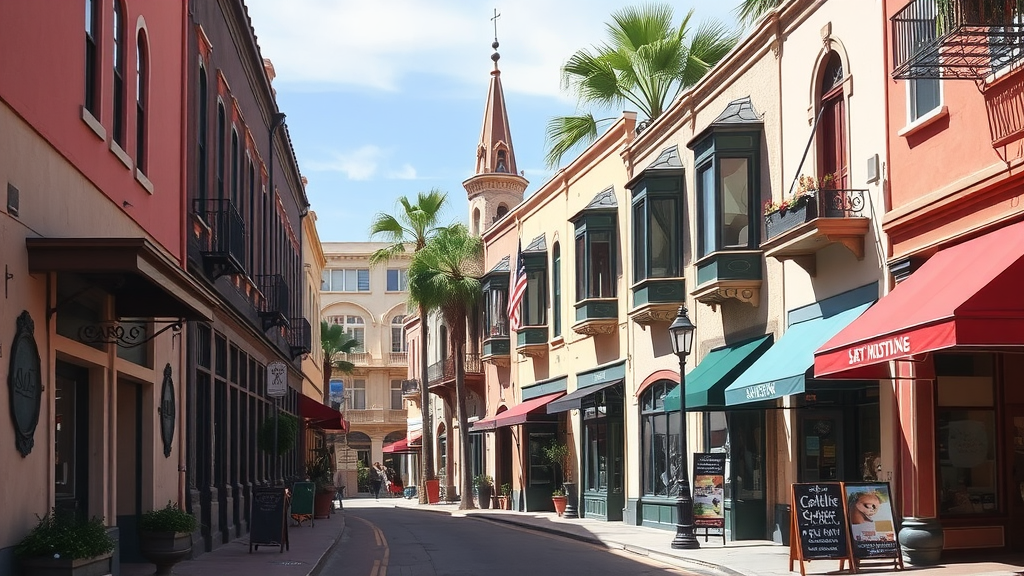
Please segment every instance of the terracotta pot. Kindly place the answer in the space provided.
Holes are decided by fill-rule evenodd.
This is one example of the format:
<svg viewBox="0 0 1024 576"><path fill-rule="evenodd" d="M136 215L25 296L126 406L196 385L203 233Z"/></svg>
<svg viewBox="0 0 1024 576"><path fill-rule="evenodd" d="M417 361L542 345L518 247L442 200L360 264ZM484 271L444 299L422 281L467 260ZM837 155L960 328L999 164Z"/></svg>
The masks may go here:
<svg viewBox="0 0 1024 576"><path fill-rule="evenodd" d="M552 496L552 501L554 505L555 509L558 516L563 516L567 503L567 496Z"/></svg>
<svg viewBox="0 0 1024 576"><path fill-rule="evenodd" d="M333 507L333 502L335 493L333 490L329 491L320 490L314 494L314 519L329 519Z"/></svg>

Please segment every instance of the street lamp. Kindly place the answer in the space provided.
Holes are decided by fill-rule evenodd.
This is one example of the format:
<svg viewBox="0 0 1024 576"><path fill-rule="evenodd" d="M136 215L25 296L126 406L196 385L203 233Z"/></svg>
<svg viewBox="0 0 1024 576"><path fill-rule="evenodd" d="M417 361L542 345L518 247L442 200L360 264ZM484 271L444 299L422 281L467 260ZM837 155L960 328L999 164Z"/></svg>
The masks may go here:
<svg viewBox="0 0 1024 576"><path fill-rule="evenodd" d="M689 481L687 454L686 396L685 381L685 362L692 349L695 326L689 319L685 304L679 307L676 318L668 328L673 351L679 358L679 378L680 414L679 453L680 464L677 468L676 533L670 545L675 549L700 549L699 542L694 534L693 517L693 503Z"/></svg>

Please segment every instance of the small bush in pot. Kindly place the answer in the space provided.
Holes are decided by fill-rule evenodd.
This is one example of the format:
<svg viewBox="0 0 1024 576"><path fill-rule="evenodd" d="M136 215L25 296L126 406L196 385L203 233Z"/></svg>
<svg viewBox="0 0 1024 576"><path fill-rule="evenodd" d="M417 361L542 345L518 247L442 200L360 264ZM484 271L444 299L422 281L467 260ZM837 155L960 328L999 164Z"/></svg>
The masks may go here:
<svg viewBox="0 0 1024 576"><path fill-rule="evenodd" d="M72 511L51 509L15 548L15 555L19 558L23 576L42 574L50 576L80 573L108 574L111 570L111 559L115 544L101 518L95 517L88 520Z"/></svg>
<svg viewBox="0 0 1024 576"><path fill-rule="evenodd" d="M140 521L140 553L157 567L156 575L170 575L173 565L190 556L192 547L192 532L198 528L198 522L194 516L179 508L177 504L169 501L165 507L144 513Z"/></svg>
<svg viewBox="0 0 1024 576"><path fill-rule="evenodd" d="M181 510L174 502L169 501L164 508L143 513L140 523L140 529L144 531L161 532L190 533L196 530L198 526L197 519L193 515Z"/></svg>

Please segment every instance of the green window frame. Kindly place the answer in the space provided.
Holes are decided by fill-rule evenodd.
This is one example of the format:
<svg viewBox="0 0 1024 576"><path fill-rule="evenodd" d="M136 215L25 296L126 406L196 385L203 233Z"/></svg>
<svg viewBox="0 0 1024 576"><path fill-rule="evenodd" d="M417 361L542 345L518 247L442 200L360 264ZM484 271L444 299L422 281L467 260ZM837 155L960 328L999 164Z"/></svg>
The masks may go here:
<svg viewBox="0 0 1024 576"><path fill-rule="evenodd" d="M553 334L556 338L562 335L561 298L562 285L561 278L561 265L560 244L556 242L553 246L552 281L553 300L552 303L552 326Z"/></svg>
<svg viewBox="0 0 1024 576"><path fill-rule="evenodd" d="M507 305L508 299L508 278L507 273L488 277L484 279L483 292L484 308L483 312L484 332L484 339L509 337L509 325Z"/></svg>
<svg viewBox="0 0 1024 576"><path fill-rule="evenodd" d="M575 222L576 262L576 298L577 302L592 298L616 298L616 218L615 213L605 213L584 214Z"/></svg>
<svg viewBox="0 0 1024 576"><path fill-rule="evenodd" d="M759 245L760 233L759 203L760 193L760 169L758 159L760 133L745 133L726 136L711 134L710 151L696 161L697 212L697 244L698 258L720 251L756 249Z"/></svg>
<svg viewBox="0 0 1024 576"><path fill-rule="evenodd" d="M523 326L545 326L547 322L547 252L524 252L523 257L527 280L527 287L523 299Z"/></svg>
<svg viewBox="0 0 1024 576"><path fill-rule="evenodd" d="M672 177L647 179L633 190L632 208L633 212L633 265L634 283L653 278L675 278L681 276L682 264L681 247L683 179L680 174Z"/></svg>

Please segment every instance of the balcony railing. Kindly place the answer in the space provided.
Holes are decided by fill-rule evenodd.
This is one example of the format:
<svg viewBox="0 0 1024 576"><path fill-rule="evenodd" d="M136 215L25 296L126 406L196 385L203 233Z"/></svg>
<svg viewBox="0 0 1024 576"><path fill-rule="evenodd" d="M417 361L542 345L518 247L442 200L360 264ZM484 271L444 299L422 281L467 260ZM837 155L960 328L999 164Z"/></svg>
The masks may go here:
<svg viewBox="0 0 1024 576"><path fill-rule="evenodd" d="M406 410L398 410L375 408L361 410L357 409L347 409L345 413L346 420L351 424L372 424L376 423L403 424L407 422L408 414Z"/></svg>
<svg viewBox="0 0 1024 576"><path fill-rule="evenodd" d="M372 359L370 354L365 352L352 352L350 353L339 353L338 355L339 359L349 362L357 366L366 366L370 365Z"/></svg>
<svg viewBox="0 0 1024 576"><path fill-rule="evenodd" d="M275 326L288 326L288 310L290 306L289 288L283 276L279 274L271 274L269 275L257 275L255 279L258 287L264 298L263 306L259 313L265 331Z"/></svg>
<svg viewBox="0 0 1024 576"><path fill-rule="evenodd" d="M390 366L402 366L407 365L408 359L408 352L390 352L388 356L388 361Z"/></svg>
<svg viewBox="0 0 1024 576"><path fill-rule="evenodd" d="M452 380L455 376L455 367L454 356L450 356L445 359L428 366L428 383L432 385L438 382ZM482 373L482 365L480 355L475 353L467 353L465 356L465 373L475 375Z"/></svg>
<svg viewBox="0 0 1024 576"><path fill-rule="evenodd" d="M309 354L312 350L312 332L310 322L305 318L296 318L290 320L290 324L288 337L292 360L303 354Z"/></svg>
<svg viewBox="0 0 1024 576"><path fill-rule="evenodd" d="M194 200L194 214L205 223L208 231L205 238L200 239L200 249L206 274L214 279L222 275L243 273L245 258L245 232L243 219L237 210L229 200L215 199L211 200Z"/></svg>
<svg viewBox="0 0 1024 576"><path fill-rule="evenodd" d="M916 79L923 78L980 80L1023 57L1024 25L1016 0L912 0L891 18L893 53L893 77L899 79Z"/></svg>
<svg viewBox="0 0 1024 576"><path fill-rule="evenodd" d="M402 392L403 398L412 398L419 397L420 393L421 393L418 379L402 380Z"/></svg>

